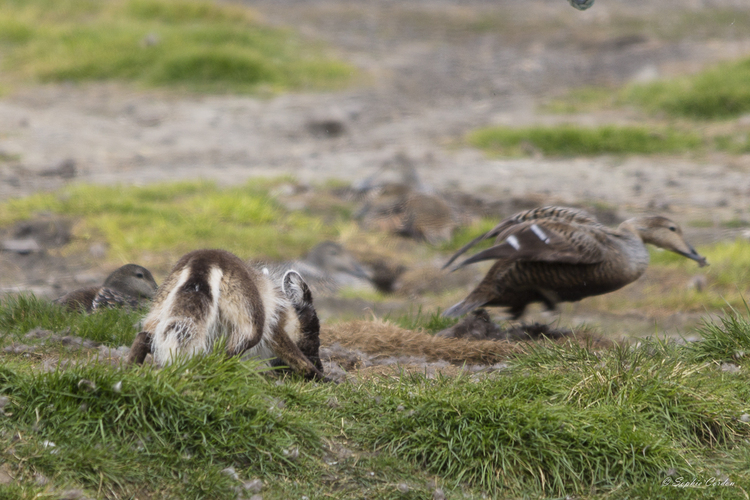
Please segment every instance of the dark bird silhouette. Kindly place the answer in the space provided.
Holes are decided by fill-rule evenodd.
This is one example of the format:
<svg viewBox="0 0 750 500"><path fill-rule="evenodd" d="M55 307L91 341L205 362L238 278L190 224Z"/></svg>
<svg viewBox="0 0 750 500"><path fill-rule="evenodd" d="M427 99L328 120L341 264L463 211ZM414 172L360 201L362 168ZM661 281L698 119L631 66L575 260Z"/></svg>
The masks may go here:
<svg viewBox="0 0 750 500"><path fill-rule="evenodd" d="M470 242L453 255L444 267L448 266L475 244L484 239L496 237L495 245L462 262L457 268L483 260L496 260L494 264L480 283L464 300L445 311L444 316L458 316L483 306L506 306L514 319L520 318L529 303L542 302L552 311L558 302L572 302L591 296L612 292L638 279L645 271L649 262L649 254L645 243L669 250L694 260L702 267L708 264L684 239L680 227L668 218L657 216L636 217L625 221L615 229L604 226L583 210L559 207L543 207L522 212L504 220L490 231Z"/></svg>
<svg viewBox="0 0 750 500"><path fill-rule="evenodd" d="M127 307L136 308L142 305L154 296L157 289L157 285L150 271L143 267L135 264L127 264L117 269L108 276L102 286L81 288L70 292L60 297L53 302L72 310L91 312L98 309L105 308Z"/></svg>

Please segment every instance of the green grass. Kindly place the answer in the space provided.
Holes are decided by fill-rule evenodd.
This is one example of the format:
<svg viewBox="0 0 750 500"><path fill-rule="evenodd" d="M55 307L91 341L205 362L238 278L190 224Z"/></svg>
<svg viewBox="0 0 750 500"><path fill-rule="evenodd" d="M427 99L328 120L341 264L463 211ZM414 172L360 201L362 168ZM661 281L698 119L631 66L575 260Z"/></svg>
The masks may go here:
<svg viewBox="0 0 750 500"><path fill-rule="evenodd" d="M605 154L644 154L677 153L697 150L703 147L703 141L699 135L667 128L655 129L638 126L603 126L592 128L569 125L551 126L536 126L524 128L500 127L491 127L475 130L467 137L470 143L493 154L514 156L535 151L551 156L589 156Z"/></svg>
<svg viewBox="0 0 750 500"><path fill-rule="evenodd" d="M174 258L196 248L224 248L244 258L294 258L323 239L334 237L337 233L335 222L324 223L321 218L301 212L287 212L267 192L277 181L256 179L241 187L221 188L210 182L187 182L151 185L143 187L76 185L55 193L42 193L0 204L0 227L31 218L38 212L48 212L74 218L79 221L73 233L77 241L105 240L112 254L128 261L135 261L147 254L168 253Z"/></svg>
<svg viewBox="0 0 750 500"><path fill-rule="evenodd" d="M26 0L22 2L7 0L0 3L0 50L6 75L21 81L64 81L123 80L150 86L168 86L208 92L255 92L261 89L278 90L337 86L349 80L355 71L350 65L326 57L320 47L287 31L262 25L251 10L237 5L201 0L116 0L105 2L86 0Z"/></svg>
<svg viewBox="0 0 750 500"><path fill-rule="evenodd" d="M563 97L553 99L542 105L542 111L550 113L561 114L569 114L582 113L599 110L609 105L613 105L617 94L615 90L602 87L594 87L588 86L574 88L567 91Z"/></svg>
<svg viewBox="0 0 750 500"><path fill-rule="evenodd" d="M750 242L739 238L733 241L721 242L699 250L702 255L706 256L710 266L702 270L705 274L715 280L716 284L726 287L737 288L750 281ZM671 252L659 251L651 254L651 264L658 265L677 267L695 270L695 263Z"/></svg>
<svg viewBox="0 0 750 500"><path fill-rule="evenodd" d="M493 229L499 222L498 218L494 217L486 217L470 225L461 226L454 231L450 240L440 245L440 250L447 252L455 252L469 242ZM475 248L483 248L483 244L488 245L494 243L494 239L490 239L478 244Z"/></svg>
<svg viewBox="0 0 750 500"><path fill-rule="evenodd" d="M420 306L416 313L410 311L409 313L400 315L391 321L396 324L405 329L412 330L422 330L428 333L434 333L450 327L459 322L458 318L447 318L442 316L442 309L438 309L431 313L425 313ZM384 320L389 320L389 317L385 317Z"/></svg>
<svg viewBox="0 0 750 500"><path fill-rule="evenodd" d="M48 301L29 296L7 296L0 300L0 331L3 335L0 345L11 341L25 343L24 334L35 328L39 328L55 332L68 331L67 335L76 335L96 341L112 347L128 345L133 341L135 326L143 315L143 311L128 312L107 309L95 314L85 315L69 311Z"/></svg>
<svg viewBox="0 0 750 500"><path fill-rule="evenodd" d="M750 79L750 58L737 61L724 63L691 76L630 86L623 90L622 98L624 102L637 104L652 112L662 112L672 116L699 119L722 119L735 117L750 111L750 87L747 83Z"/></svg>
<svg viewBox="0 0 750 500"><path fill-rule="evenodd" d="M0 424L0 451L16 482L0 498L55 498L55 492L76 486L97 497L236 498L238 482L220 471L232 466L242 480L263 479L263 498L431 498L436 483L452 498L548 498L574 495L586 498L702 498L708 491L665 487L662 482L679 477L704 480L726 474L736 487L710 489L712 498L743 498L750 485L750 422L750 374L744 366L736 373L721 371L721 362L742 363L750 349L750 323L736 312L722 323L702 328L703 342L681 346L657 339L596 352L578 345L538 344L510 361L507 370L474 376L428 378L419 374L373 378L339 384L320 384L262 375L260 365L212 356L195 358L158 371L150 367L123 369L89 361L44 373L25 357L1 353L0 394L8 399ZM42 302L28 299L0 303L0 331L12 336L36 323L47 324L50 311ZM35 472L51 480L46 488L34 484ZM126 324L129 314L115 311ZM6 318L24 316L23 324ZM86 337L102 333L79 331Z"/></svg>

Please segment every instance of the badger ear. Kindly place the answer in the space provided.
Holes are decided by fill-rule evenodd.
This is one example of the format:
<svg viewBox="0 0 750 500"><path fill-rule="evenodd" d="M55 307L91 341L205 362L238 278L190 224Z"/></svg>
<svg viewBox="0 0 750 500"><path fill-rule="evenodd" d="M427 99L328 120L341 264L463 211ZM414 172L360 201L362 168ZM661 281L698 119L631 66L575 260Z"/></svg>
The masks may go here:
<svg viewBox="0 0 750 500"><path fill-rule="evenodd" d="M282 280L282 290L286 297L295 305L309 304L312 303L312 294L307 284L299 273L293 270L290 270L285 273Z"/></svg>

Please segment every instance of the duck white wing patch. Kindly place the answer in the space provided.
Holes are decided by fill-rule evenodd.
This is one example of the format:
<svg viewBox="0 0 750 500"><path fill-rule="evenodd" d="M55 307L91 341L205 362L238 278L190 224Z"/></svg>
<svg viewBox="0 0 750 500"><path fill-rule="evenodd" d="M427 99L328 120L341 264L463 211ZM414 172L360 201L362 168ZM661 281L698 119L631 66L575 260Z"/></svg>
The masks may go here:
<svg viewBox="0 0 750 500"><path fill-rule="evenodd" d="M519 250L521 247L520 243L518 239L515 235L510 235L506 240L506 242L512 246L515 250Z"/></svg>
<svg viewBox="0 0 750 500"><path fill-rule="evenodd" d="M530 228L538 238L544 242L545 244L549 244L550 240L549 236L537 225L533 223L530 227Z"/></svg>

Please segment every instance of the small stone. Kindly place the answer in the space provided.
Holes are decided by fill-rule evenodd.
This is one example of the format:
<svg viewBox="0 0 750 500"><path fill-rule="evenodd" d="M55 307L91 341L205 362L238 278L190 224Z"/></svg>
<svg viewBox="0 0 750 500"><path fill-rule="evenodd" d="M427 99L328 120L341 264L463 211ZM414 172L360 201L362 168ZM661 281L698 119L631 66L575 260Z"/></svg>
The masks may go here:
<svg viewBox="0 0 750 500"><path fill-rule="evenodd" d="M107 246L102 243L93 243L89 248L89 253L93 258L97 259L101 259L105 257L107 252Z"/></svg>
<svg viewBox="0 0 750 500"><path fill-rule="evenodd" d="M708 282L707 278L704 274L700 274L692 277L687 286L688 289L693 289L699 292L701 292L707 288Z"/></svg>
<svg viewBox="0 0 750 500"><path fill-rule="evenodd" d="M151 47L160 44L160 37L154 32L149 33L142 39L141 44L144 47Z"/></svg>
<svg viewBox="0 0 750 500"><path fill-rule="evenodd" d="M229 467L222 470L221 473L226 475L230 477L235 480L239 481L239 477L236 471L233 467Z"/></svg>
<svg viewBox="0 0 750 500"><path fill-rule="evenodd" d="M4 396L3 396L1 397L0 398L0 411L3 411L5 407L9 404L10 401L8 397Z"/></svg>
<svg viewBox="0 0 750 500"><path fill-rule="evenodd" d="M77 173L76 162L74 159L69 158L63 160L52 168L40 172L39 175L46 177L59 177L65 179L70 179L75 177Z"/></svg>
<svg viewBox="0 0 750 500"><path fill-rule="evenodd" d="M122 388L122 381L119 381L115 384L114 384L112 388L114 392L119 393L121 392Z"/></svg>
<svg viewBox="0 0 750 500"><path fill-rule="evenodd" d="M34 477L34 481L36 485L40 486L44 486L48 484L50 480L43 475L39 473L35 473L33 477Z"/></svg>
<svg viewBox="0 0 750 500"><path fill-rule="evenodd" d="M249 500L263 500L263 499L262 495L260 495L256 494L256 495L251 496Z"/></svg>
<svg viewBox="0 0 750 500"><path fill-rule="evenodd" d="M299 449L296 447L294 447L288 450L283 450L283 452L282 452L284 456L291 460L296 460L299 456Z"/></svg>
<svg viewBox="0 0 750 500"><path fill-rule="evenodd" d="M92 392L96 390L96 384L92 381L85 379L81 379L78 383L77 385L79 389L82 389L87 391Z"/></svg>
<svg viewBox="0 0 750 500"><path fill-rule="evenodd" d="M64 346L81 346L83 342L83 340L81 337L73 336L68 335L61 338L61 344Z"/></svg>
<svg viewBox="0 0 750 500"><path fill-rule="evenodd" d="M35 239L31 238L25 238L21 239L8 239L3 241L1 249L5 251L13 252L22 255L40 252L41 251L41 247Z"/></svg>
<svg viewBox="0 0 750 500"><path fill-rule="evenodd" d="M406 493L410 491L410 487L405 483L399 483L397 486L398 491L402 493Z"/></svg>
<svg viewBox="0 0 750 500"><path fill-rule="evenodd" d="M316 137L333 138L341 136L347 132L347 120L345 115L338 110L332 109L325 112L319 113L315 116L312 116L307 122L306 127L309 132Z"/></svg>
<svg viewBox="0 0 750 500"><path fill-rule="evenodd" d="M0 485L5 485L10 484L14 482L14 478L10 473L10 468L9 464L5 463L0 468Z"/></svg>
<svg viewBox="0 0 750 500"><path fill-rule="evenodd" d="M37 328L30 331L24 335L24 338L31 339L48 339L55 336L53 331Z"/></svg>
<svg viewBox="0 0 750 500"><path fill-rule="evenodd" d="M327 400L327 404L329 408L338 408L341 406L340 405L336 397L332 397Z"/></svg>
<svg viewBox="0 0 750 500"><path fill-rule="evenodd" d="M254 480L247 481L243 483L243 488L248 491L252 493L258 493L262 490L263 486L262 480L258 479L252 479Z"/></svg>
<svg viewBox="0 0 750 500"><path fill-rule="evenodd" d="M747 414L747 413L740 416L740 421L745 422L745 423L750 422L750 414Z"/></svg>
<svg viewBox="0 0 750 500"><path fill-rule="evenodd" d="M396 409L396 411L401 412L405 410L405 407L402 405L398 405Z"/></svg>
<svg viewBox="0 0 750 500"><path fill-rule="evenodd" d="M81 489L72 489L70 490L66 490L58 494L57 499L60 500L84 500L88 498Z"/></svg>
<svg viewBox="0 0 750 500"><path fill-rule="evenodd" d="M732 373L736 373L740 371L741 370L740 366L737 365L732 363L722 363L721 365L721 369L723 372Z"/></svg>
<svg viewBox="0 0 750 500"><path fill-rule="evenodd" d="M432 495L433 500L446 500L446 496L444 492L441 488L437 488L433 493L433 497Z"/></svg>

